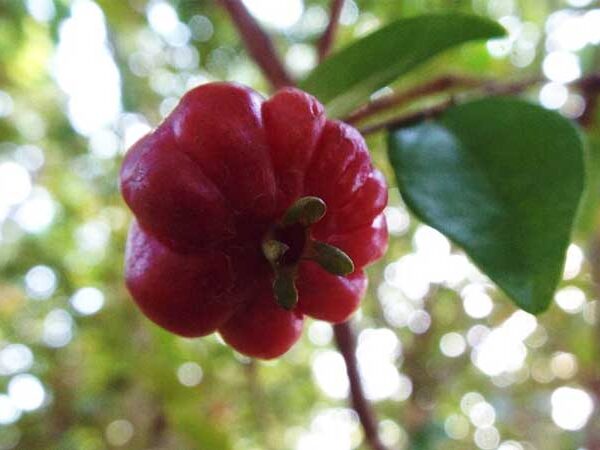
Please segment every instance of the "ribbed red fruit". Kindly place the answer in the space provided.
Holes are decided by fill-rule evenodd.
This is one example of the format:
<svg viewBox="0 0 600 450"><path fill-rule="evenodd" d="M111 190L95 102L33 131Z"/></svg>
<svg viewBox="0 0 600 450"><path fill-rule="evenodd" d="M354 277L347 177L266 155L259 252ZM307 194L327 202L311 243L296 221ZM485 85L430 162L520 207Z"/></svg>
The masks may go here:
<svg viewBox="0 0 600 450"><path fill-rule="evenodd" d="M121 172L121 192L136 218L130 230L126 255L126 279L129 290L142 311L155 323L176 334L191 337L202 336L218 331L225 341L241 353L260 358L274 358L286 352L300 337L304 315L331 322L343 322L356 310L367 286L363 267L382 256L387 244L387 231L382 212L387 200L387 188L382 176L372 165L363 138L355 129L343 123L326 119L321 105L311 96L297 89L283 89L266 102L250 88L228 83L211 83L191 90L157 129L140 140L127 153ZM330 274L306 251L313 241L328 243L343 251L354 262L354 271L346 276ZM291 206L303 197L316 197L326 204L326 214L314 223L282 224L282 219ZM278 303L273 286L275 275L280 268L290 274L298 296L287 310ZM271 238L282 244L287 252L277 261L267 259L263 243Z"/></svg>

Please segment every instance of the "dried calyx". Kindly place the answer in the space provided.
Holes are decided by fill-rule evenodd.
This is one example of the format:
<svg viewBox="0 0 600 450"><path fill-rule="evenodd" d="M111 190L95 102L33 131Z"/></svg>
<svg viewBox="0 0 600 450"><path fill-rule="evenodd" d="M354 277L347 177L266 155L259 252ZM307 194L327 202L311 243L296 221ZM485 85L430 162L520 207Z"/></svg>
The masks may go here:
<svg viewBox="0 0 600 450"><path fill-rule="evenodd" d="M286 310L294 309L298 301L298 293L295 283L299 264L301 260L311 260L320 265L323 269L332 274L342 276L350 274L354 271L354 264L350 257L344 252L338 248L312 238L310 234L310 227L322 219L326 212L326 203L318 197L307 196L300 198L290 206L283 216L280 222L269 231L262 242L262 250L265 257L269 262L274 272L273 291L277 303Z"/></svg>

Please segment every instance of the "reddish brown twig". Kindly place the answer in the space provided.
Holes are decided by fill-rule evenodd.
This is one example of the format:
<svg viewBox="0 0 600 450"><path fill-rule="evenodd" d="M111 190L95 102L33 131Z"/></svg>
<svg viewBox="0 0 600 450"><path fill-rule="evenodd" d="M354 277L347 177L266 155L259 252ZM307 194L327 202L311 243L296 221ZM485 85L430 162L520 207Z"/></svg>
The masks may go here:
<svg viewBox="0 0 600 450"><path fill-rule="evenodd" d="M598 94L600 91L600 74L594 74L579 80L578 86L585 100L586 104L585 110L578 120L583 127L590 127L593 123L598 106Z"/></svg>
<svg viewBox="0 0 600 450"><path fill-rule="evenodd" d="M391 107L397 107L406 103L438 93L444 92L456 86L455 81L462 79L453 77L442 77L442 78L404 92L388 96L385 100L383 98L366 106L367 110L361 113L359 119L363 120ZM386 129L400 128L412 125L438 116L455 103L453 97L436 105L415 112L407 113L370 125L360 128L362 135L368 135ZM508 83L499 83L495 81L471 79L464 79L458 83L465 87L469 87L481 91L485 96L514 95L521 93L543 81L540 76ZM586 102L586 109L583 115L576 120L583 126L590 126L600 90L600 74L594 73L572 83L571 87L578 90L584 95ZM361 110L358 110L348 118L356 117ZM372 104L376 104L375 108L371 108Z"/></svg>
<svg viewBox="0 0 600 450"><path fill-rule="evenodd" d="M350 385L350 390L352 405L354 409L357 413L365 433L365 438L369 446L374 450L388 450L381 441L378 432L378 425L370 404L365 396L358 368L358 363L356 353L356 338L349 322L345 322L334 326L335 337L337 346L343 356Z"/></svg>
<svg viewBox="0 0 600 450"><path fill-rule="evenodd" d="M367 135L375 133L381 130L402 128L417 124L423 121L437 117L454 104L454 100L447 100L438 105L421 110L414 113L404 115L385 121L361 128L358 128L362 135Z"/></svg>
<svg viewBox="0 0 600 450"><path fill-rule="evenodd" d="M283 65L270 38L258 24L240 0L220 0L222 5L228 12L236 26L241 36L248 51L257 64L261 67L262 71L274 88L279 88L292 85L293 81Z"/></svg>
<svg viewBox="0 0 600 450"><path fill-rule="evenodd" d="M596 295L600 294L600 234L597 230L589 245L587 255L594 288ZM600 423L592 417L586 428L586 445L589 450L600 450ZM595 400L595 402L600 402L600 368L597 364L593 364L587 378L586 383L588 390ZM595 360L600 356L600 321L596 320L594 325L593 336L590 343L593 349Z"/></svg>
<svg viewBox="0 0 600 450"><path fill-rule="evenodd" d="M481 80L466 77L450 75L446 75L441 77L398 93L387 95L364 105L343 119L347 123L354 124L383 111L388 109L400 107L409 103L417 99L429 96L452 89L461 88L473 88L481 85Z"/></svg>
<svg viewBox="0 0 600 450"><path fill-rule="evenodd" d="M416 100L438 94L458 89L483 90L489 95L501 95L514 93L518 93L544 80L539 77L530 78L510 83L502 84L495 81L462 76L450 75L445 75L441 77L403 91L384 96L367 104L353 112L343 120L349 123L356 123L376 115L386 110L402 107Z"/></svg>
<svg viewBox="0 0 600 450"><path fill-rule="evenodd" d="M344 0L332 0L331 4L329 20L328 24L318 43L319 62L325 59L331 50L336 34L338 28L340 15L344 5Z"/></svg>

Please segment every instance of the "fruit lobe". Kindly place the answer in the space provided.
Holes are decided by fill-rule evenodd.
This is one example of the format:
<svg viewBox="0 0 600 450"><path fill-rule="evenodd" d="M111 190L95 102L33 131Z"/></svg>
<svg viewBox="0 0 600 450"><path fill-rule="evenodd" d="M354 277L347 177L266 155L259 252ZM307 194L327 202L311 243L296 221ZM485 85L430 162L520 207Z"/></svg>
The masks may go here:
<svg viewBox="0 0 600 450"><path fill-rule="evenodd" d="M121 171L121 191L136 218L130 230L126 253L126 281L133 298L148 318L169 331L187 337L203 336L218 331L228 344L245 355L269 359L285 353L300 337L304 315L335 323L345 321L358 307L367 285L363 267L381 257L387 245L387 230L382 212L387 200L387 188L382 174L373 168L364 141L358 132L346 124L326 119L323 108L313 97L296 89L285 88L266 101L249 88L229 83L210 83L191 90L156 130L141 139L127 153ZM333 275L306 257L308 248L315 240L337 247L352 259L355 271L345 276ZM278 305L272 291L278 264L283 264L295 283L298 298L289 311ZM288 223L290 207L306 197L316 197L326 204L326 213L306 222ZM280 239L284 251L279 262L269 261L263 252L271 239Z"/></svg>

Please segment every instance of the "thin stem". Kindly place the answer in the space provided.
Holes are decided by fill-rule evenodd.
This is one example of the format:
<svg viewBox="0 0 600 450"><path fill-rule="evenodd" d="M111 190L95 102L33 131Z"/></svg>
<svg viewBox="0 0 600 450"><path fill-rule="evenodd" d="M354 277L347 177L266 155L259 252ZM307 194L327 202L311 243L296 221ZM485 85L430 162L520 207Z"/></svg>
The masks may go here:
<svg viewBox="0 0 600 450"><path fill-rule="evenodd" d="M358 368L358 363L356 355L356 338L349 322L345 322L334 326L335 337L337 346L343 356L350 385L351 400L353 408L357 413L365 433L365 439L372 450L388 450L381 441L378 433L377 422L373 411L369 402L365 396Z"/></svg>
<svg viewBox="0 0 600 450"><path fill-rule="evenodd" d="M578 86L586 102L586 107L583 113L579 119L579 122L582 126L587 127L592 126L598 106L598 94L600 91L600 74L594 74L579 80Z"/></svg>
<svg viewBox="0 0 600 450"><path fill-rule="evenodd" d="M490 95L503 95L519 93L536 84L540 83L543 79L539 77L530 78L509 83L503 84L491 80L451 75L445 75L433 80L397 93L390 94L373 101L356 110L344 119L347 123L354 123L362 121L389 109L402 107L414 101L434 95L458 89L471 89L481 90Z"/></svg>
<svg viewBox="0 0 600 450"><path fill-rule="evenodd" d="M408 102L442 92L457 86L457 81L466 87L468 83L471 87L482 91L486 96L515 95L520 93L543 81L542 78L537 77L504 84L493 81L444 77L408 91L383 98L364 107L348 116L347 120L363 120L389 108L396 107ZM451 98L434 106L410 113L406 113L359 129L364 136L383 130L407 127L438 116L455 104L455 99ZM571 84L573 88L578 89L584 96L586 103L586 109L578 121L582 126L589 126L597 103L597 97L600 92L600 73L594 73Z"/></svg>
<svg viewBox="0 0 600 450"><path fill-rule="evenodd" d="M339 23L339 19L344 5L344 0L332 0L331 4L329 20L328 24L318 43L319 61L323 61L328 55L333 45L336 35Z"/></svg>
<svg viewBox="0 0 600 450"><path fill-rule="evenodd" d="M596 230L596 235L591 241L588 248L587 257L590 267L594 290L596 295L600 294L600 236ZM594 420L590 420L586 427L586 442L588 450L596 450L600 449L600 423ZM592 394L596 402L600 402L600 366L593 364L587 376L587 380L586 384L590 393ZM600 317L598 317L598 308L596 305L596 314L593 333L593 337L591 341L593 346L594 360L597 361L600 356Z"/></svg>
<svg viewBox="0 0 600 450"><path fill-rule="evenodd" d="M293 81L281 62L271 38L265 33L240 0L220 0L222 5L228 12L236 26L241 36L248 51L257 64L261 67L263 73L275 89L293 85Z"/></svg>
<svg viewBox="0 0 600 450"><path fill-rule="evenodd" d="M424 121L430 119L434 118L440 115L455 103L453 99L442 102L441 104L418 111L414 113L408 114L393 118L392 119L361 128L359 130L363 136L364 136L388 129L394 129L408 127Z"/></svg>
<svg viewBox="0 0 600 450"><path fill-rule="evenodd" d="M425 83L400 92L384 96L361 107L343 119L347 123L354 124L388 109L400 107L420 98L429 96L452 89L459 88L473 88L481 85L481 80L465 77L450 75L446 75Z"/></svg>

